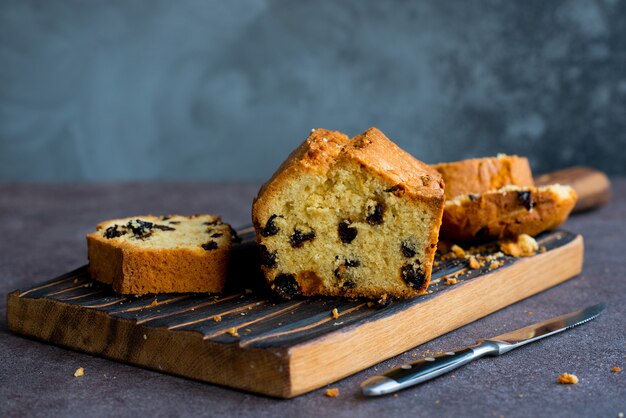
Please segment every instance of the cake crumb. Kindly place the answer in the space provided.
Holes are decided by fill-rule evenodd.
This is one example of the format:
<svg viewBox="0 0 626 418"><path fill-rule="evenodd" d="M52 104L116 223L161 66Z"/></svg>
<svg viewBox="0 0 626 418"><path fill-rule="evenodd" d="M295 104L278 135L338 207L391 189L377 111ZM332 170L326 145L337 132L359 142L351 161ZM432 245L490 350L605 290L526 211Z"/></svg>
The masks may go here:
<svg viewBox="0 0 626 418"><path fill-rule="evenodd" d="M216 322L220 322L222 319L220 315L217 315L213 317L213 321Z"/></svg>
<svg viewBox="0 0 626 418"><path fill-rule="evenodd" d="M145 334L143 334L143 339L146 340L147 340L147 335Z"/></svg>
<svg viewBox="0 0 626 418"><path fill-rule="evenodd" d="M80 377L84 376L84 369L83 367L79 367L74 373L74 377Z"/></svg>
<svg viewBox="0 0 626 418"><path fill-rule="evenodd" d="M338 319L339 317L339 313L337 308L335 308L331 311L331 315L334 319Z"/></svg>
<svg viewBox="0 0 626 418"><path fill-rule="evenodd" d="M392 395L394 396L392 397L396 398L400 395L396 393Z"/></svg>
<svg viewBox="0 0 626 418"><path fill-rule="evenodd" d="M232 336L235 337L240 337L240 335L238 333L236 328L234 327L230 328L226 331L226 332Z"/></svg>
<svg viewBox="0 0 626 418"><path fill-rule="evenodd" d="M451 247L452 252L458 257L465 257L466 254L464 250L459 246L455 244Z"/></svg>
<svg viewBox="0 0 626 418"><path fill-rule="evenodd" d="M489 269L492 270L496 269L502 265L502 263L498 261L492 261L489 266Z"/></svg>
<svg viewBox="0 0 626 418"><path fill-rule="evenodd" d="M525 257L534 255L538 249L538 245L535 239L527 234L520 234L514 239L509 239L503 240L499 242L499 247L501 251L508 255L516 257Z"/></svg>
<svg viewBox="0 0 626 418"><path fill-rule="evenodd" d="M479 269L481 266L479 262L476 258L475 256L470 256L469 261L469 267L472 269Z"/></svg>
<svg viewBox="0 0 626 418"><path fill-rule="evenodd" d="M619 373L623 370L619 367L612 367L611 370L611 372L615 373Z"/></svg>
<svg viewBox="0 0 626 418"><path fill-rule="evenodd" d="M340 393L338 388L330 388L325 391L325 396L333 398L339 396L339 392Z"/></svg>
<svg viewBox="0 0 626 418"><path fill-rule="evenodd" d="M454 277L446 277L444 282L446 286L447 285L450 286L450 285L454 285L458 283L458 279Z"/></svg>
<svg viewBox="0 0 626 418"><path fill-rule="evenodd" d="M562 373L558 378L558 382L561 384L576 384L580 381L576 375L567 373Z"/></svg>
<svg viewBox="0 0 626 418"><path fill-rule="evenodd" d="M158 305L158 301L156 297L151 303L150 306L153 307Z"/></svg>

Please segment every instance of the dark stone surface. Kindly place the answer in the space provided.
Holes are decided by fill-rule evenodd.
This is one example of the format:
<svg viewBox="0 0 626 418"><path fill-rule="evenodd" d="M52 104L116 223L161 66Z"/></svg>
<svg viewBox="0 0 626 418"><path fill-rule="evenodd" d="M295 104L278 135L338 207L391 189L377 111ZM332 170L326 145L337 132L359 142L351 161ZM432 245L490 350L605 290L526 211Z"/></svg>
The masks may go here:
<svg viewBox="0 0 626 418"><path fill-rule="evenodd" d="M0 400L0 416L202 416L247 416L251 417L306 416L348 417L359 416L448 416L513 417L546 416L554 417L589 416L616 417L619 412L626 412L626 372L615 374L609 370L616 365L626 369L626 289L624 275L626 268L626 178L614 178L614 201L602 209L575 216L568 221L566 229L584 234L586 246L586 259L583 274L575 279L505 309L330 386L340 388L340 397L333 399L325 397L321 389L291 400L279 400L170 376L40 343L6 332L6 293L58 275L86 263L85 235L102 219L143 213L164 214L173 212L190 213L212 212L222 214L225 221L241 225L249 222L249 204L258 186L239 184L149 184L57 185L0 185ZM599 318L587 324L496 358L482 359L426 384L400 392L398 396L364 400L359 394L358 385L362 380L388 368L424 355L472 344L477 338L496 334L598 302L605 302L608 308ZM581 380L577 386L557 385L556 377L563 372L575 373ZM85 377L74 379L73 374L77 367L85 367Z"/></svg>
<svg viewBox="0 0 626 418"><path fill-rule="evenodd" d="M62 1L0 0L0 180L144 180L148 179L243 180L259 181L266 178L313 127L327 127L354 135L376 125L409 152L430 163L505 152L529 155L537 173L578 164L592 165L612 174L626 174L626 2L618 0L535 0L339 1L215 0Z"/></svg>

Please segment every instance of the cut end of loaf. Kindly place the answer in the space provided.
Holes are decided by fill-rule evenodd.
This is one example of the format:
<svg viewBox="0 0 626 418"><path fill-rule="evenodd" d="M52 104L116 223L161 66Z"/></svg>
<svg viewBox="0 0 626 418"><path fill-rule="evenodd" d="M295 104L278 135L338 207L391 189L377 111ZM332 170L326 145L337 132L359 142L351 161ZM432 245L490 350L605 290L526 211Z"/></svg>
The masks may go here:
<svg viewBox="0 0 626 418"><path fill-rule="evenodd" d="M253 216L261 251L262 267L269 284L282 297L289 298L298 294L310 296L316 295L379 298L384 295L399 298L411 297L424 293L429 283L444 197L436 173L424 172L423 177L429 176L435 184L428 193L422 194L414 191L425 187L421 177L417 186L389 181L388 175L369 165L363 149L381 140L368 136L367 132L351 141L332 156L325 155L320 159L328 165L321 171L319 165L310 168L311 161L293 161L282 166L284 171L274 176L272 183L263 189L254 204Z"/></svg>

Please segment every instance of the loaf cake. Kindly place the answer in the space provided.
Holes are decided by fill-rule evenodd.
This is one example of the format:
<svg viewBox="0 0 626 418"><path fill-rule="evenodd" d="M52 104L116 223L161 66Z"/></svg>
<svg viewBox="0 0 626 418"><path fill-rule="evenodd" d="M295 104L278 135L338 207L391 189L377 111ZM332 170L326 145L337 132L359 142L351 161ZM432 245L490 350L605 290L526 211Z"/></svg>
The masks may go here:
<svg viewBox="0 0 626 418"><path fill-rule="evenodd" d="M143 216L111 220L100 223L96 231L87 236L89 264L89 270L92 277L101 282L112 285L113 290L119 293L128 294L195 292L220 292L224 286L231 246L236 235L229 225L221 222L219 217L207 215L179 216L174 215L165 217Z"/></svg>
<svg viewBox="0 0 626 418"><path fill-rule="evenodd" d="M497 190L489 191L479 194L469 194L458 196L451 200L446 201L441 230L442 238L455 240L494 239L511 238L521 234L535 235L547 230L555 228L564 222L573 208L577 198L575 191L569 186L557 185L551 185L537 188L533 187L506 186Z"/></svg>
<svg viewBox="0 0 626 418"><path fill-rule="evenodd" d="M433 166L441 175L445 184L445 191L446 201L461 195L482 193L491 190L495 190L507 185L524 186L534 186L531 169L527 158L511 155L500 154L496 157L470 159L454 162L437 164Z"/></svg>
<svg viewBox="0 0 626 418"><path fill-rule="evenodd" d="M272 289L285 299L299 294L308 296L317 295L376 298L387 297L404 298L423 294L429 283L444 203L443 183L437 171L417 160L397 146L375 127L352 139L339 132L322 129L313 130L303 144L295 150L261 189L253 204L252 218L261 254L263 272Z"/></svg>

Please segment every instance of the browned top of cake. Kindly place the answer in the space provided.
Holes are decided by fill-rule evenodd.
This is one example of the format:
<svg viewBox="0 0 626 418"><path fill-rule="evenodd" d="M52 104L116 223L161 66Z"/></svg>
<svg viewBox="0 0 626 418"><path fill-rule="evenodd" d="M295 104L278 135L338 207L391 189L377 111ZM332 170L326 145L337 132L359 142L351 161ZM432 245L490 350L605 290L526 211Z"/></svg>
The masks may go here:
<svg viewBox="0 0 626 418"><path fill-rule="evenodd" d="M500 188L507 185L524 186L535 186L532 174L527 158L514 155L499 155L495 157L478 158L446 163L440 163L433 166L442 176L446 186L445 193L447 201L461 195L473 193L477 194Z"/></svg>
<svg viewBox="0 0 626 418"><path fill-rule="evenodd" d="M443 196L443 182L439 173L431 167L419 161L403 150L390 140L377 128L371 128L352 139L340 132L319 128L312 131L308 138L297 148L288 157L259 192L259 196L267 192L273 194L268 188L281 183L274 181L280 177L304 171L323 175L332 167L347 161L354 161L368 168L394 187L412 195L424 198L437 198Z"/></svg>
<svg viewBox="0 0 626 418"><path fill-rule="evenodd" d="M416 159L387 138L381 131L373 127L361 134L354 137L338 158L351 158L371 168L390 183L395 184L411 194L421 195L425 197L439 197L443 195L444 185L440 174L430 166Z"/></svg>

